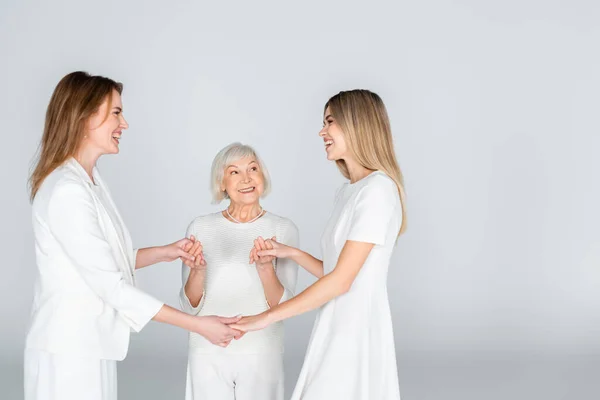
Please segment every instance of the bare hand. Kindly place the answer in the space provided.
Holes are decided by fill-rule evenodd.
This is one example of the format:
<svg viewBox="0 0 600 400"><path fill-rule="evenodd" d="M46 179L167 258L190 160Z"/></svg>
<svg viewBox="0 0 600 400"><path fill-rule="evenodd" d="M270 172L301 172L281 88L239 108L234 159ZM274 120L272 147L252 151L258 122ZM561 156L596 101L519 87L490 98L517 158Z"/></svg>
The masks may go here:
<svg viewBox="0 0 600 400"><path fill-rule="evenodd" d="M214 316L201 316L196 318L197 324L197 328L193 330L195 332L201 335L214 344L223 347L227 347L232 339L242 337L242 332L231 327L231 325L241 320L241 317L232 317L230 318Z"/></svg>
<svg viewBox="0 0 600 400"><path fill-rule="evenodd" d="M254 242L254 246L250 253L250 264L255 263L258 267L271 266L272 268L272 262L277 258L271 255L259 256L257 252L264 250L273 250L274 248L271 242L275 240L275 237L274 237L265 241L262 237L258 237Z"/></svg>
<svg viewBox="0 0 600 400"><path fill-rule="evenodd" d="M270 325L271 321L270 321L267 313L262 313L257 315L251 316L245 316L238 322L231 324L230 327L239 331L246 332L260 330Z"/></svg>
<svg viewBox="0 0 600 400"><path fill-rule="evenodd" d="M257 248L255 240L255 246L252 251L256 250L254 254L255 254L253 259L251 251L251 261L267 257L282 258L287 258L291 256L294 248L277 242L275 236L271 239L264 240L264 248Z"/></svg>
<svg viewBox="0 0 600 400"><path fill-rule="evenodd" d="M204 258L203 251L203 247L200 241L196 240L196 238L192 235L190 238L188 243L183 248L184 252L193 256L193 259L187 258L180 256L180 258L184 264L192 269L201 271L205 271L206 267L206 262Z"/></svg>

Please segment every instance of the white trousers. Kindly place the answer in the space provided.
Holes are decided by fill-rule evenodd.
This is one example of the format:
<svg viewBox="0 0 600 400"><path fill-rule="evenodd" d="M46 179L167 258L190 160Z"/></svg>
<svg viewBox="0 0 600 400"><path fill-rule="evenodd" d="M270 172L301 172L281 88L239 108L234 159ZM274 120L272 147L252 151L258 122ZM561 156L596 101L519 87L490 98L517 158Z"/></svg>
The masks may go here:
<svg viewBox="0 0 600 400"><path fill-rule="evenodd" d="M282 400L284 395L284 385L283 354L258 355L250 354L233 354L229 355L195 354L190 353L188 360L186 391L186 400Z"/></svg>
<svg viewBox="0 0 600 400"><path fill-rule="evenodd" d="M35 349L26 349L24 364L24 400L117 400L117 372L116 361L55 354Z"/></svg>

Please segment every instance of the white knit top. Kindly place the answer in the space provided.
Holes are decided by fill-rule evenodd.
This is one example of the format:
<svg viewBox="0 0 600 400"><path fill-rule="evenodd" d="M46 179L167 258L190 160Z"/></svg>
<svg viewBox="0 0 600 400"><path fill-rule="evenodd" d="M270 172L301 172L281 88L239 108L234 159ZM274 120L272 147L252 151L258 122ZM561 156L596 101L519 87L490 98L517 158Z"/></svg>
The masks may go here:
<svg viewBox="0 0 600 400"><path fill-rule="evenodd" d="M253 315L263 312L269 308L261 281L254 264L249 264L250 251L253 247L255 239L260 236L266 239L275 236L277 241L298 248L298 229L291 221L268 212L254 222L238 224L230 221L219 212L195 218L189 226L185 237L193 235L203 244L203 251L207 266L203 296L197 307L192 307L184 291L189 274L189 267L182 265L182 288L180 292L180 300L182 308L185 312L195 315L214 315L227 317L239 315ZM272 352L283 353L283 322L278 322L262 330L248 333L239 340L233 340L227 348L214 345L203 337L195 333L190 333L189 342L189 352L217 354L255 354ZM288 259L276 259L276 274L285 289L280 302L293 297L297 280L298 266Z"/></svg>

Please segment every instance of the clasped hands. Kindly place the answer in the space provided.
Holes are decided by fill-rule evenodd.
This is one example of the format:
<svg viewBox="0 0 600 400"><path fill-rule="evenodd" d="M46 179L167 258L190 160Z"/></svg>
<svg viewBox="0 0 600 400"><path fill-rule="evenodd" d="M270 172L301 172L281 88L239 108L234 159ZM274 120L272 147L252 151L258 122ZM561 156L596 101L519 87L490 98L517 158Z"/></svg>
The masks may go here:
<svg viewBox="0 0 600 400"><path fill-rule="evenodd" d="M275 237L266 240L260 237L254 240L254 245L249 254L249 264L254 263L259 271L269 267L273 269L273 260L286 257L290 247L277 242ZM222 323L239 332L233 338L237 340L241 338L246 332L263 329L270 324L267 312L262 313L254 316L237 317L229 319L225 318L219 319ZM203 254L203 246L193 235L180 247L184 253L179 257L186 266L195 271L201 272L205 272L207 264ZM218 345L225 347L229 344L230 340Z"/></svg>

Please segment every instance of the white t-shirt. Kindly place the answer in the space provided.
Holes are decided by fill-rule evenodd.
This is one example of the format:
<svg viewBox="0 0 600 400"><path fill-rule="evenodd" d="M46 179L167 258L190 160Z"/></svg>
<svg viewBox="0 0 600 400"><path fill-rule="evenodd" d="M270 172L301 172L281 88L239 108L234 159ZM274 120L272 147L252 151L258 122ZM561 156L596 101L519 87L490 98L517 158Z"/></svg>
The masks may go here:
<svg viewBox="0 0 600 400"><path fill-rule="evenodd" d="M197 307L192 307L184 290L190 271L189 267L182 265L182 288L180 292L181 307L184 311L194 315L214 315L227 317L239 315L254 315L265 311L269 308L261 281L254 264L249 264L250 252L254 245L254 240L260 236L264 239L275 237L277 241L298 248L298 229L291 221L268 212L254 222L240 224L230 221L219 212L195 218L187 229L186 237L193 235L202 243L204 256L207 266L203 296ZM191 332L189 342L190 352L218 354L256 354L272 352L283 353L283 322L278 322L262 330L248 333L239 340L233 340L227 348L214 345L200 335ZM276 259L276 274L285 289L280 302L293 297L297 280L298 266L290 259Z"/></svg>

